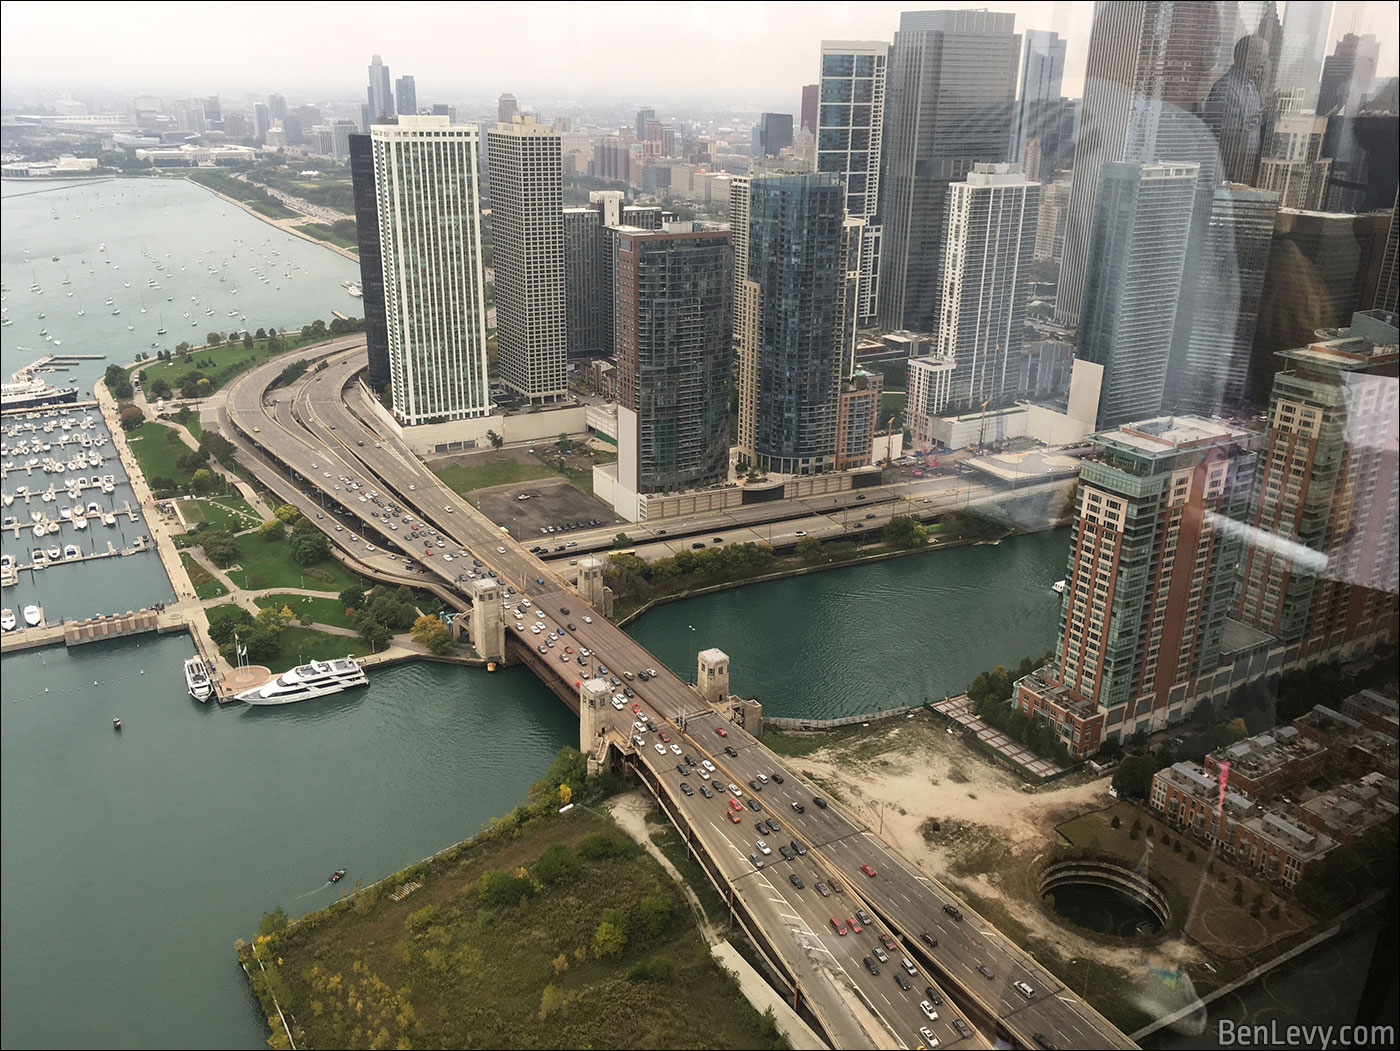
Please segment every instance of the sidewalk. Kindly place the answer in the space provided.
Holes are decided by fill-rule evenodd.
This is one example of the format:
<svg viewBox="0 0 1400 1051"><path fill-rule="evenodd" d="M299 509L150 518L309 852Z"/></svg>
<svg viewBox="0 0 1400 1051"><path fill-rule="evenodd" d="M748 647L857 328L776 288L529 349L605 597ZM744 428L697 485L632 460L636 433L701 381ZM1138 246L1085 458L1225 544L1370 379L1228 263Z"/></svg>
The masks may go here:
<svg viewBox="0 0 1400 1051"><path fill-rule="evenodd" d="M723 939L721 931L710 922L695 892L661 850L652 842L644 818L652 808L652 801L639 790L612 798L608 808L618 824L654 858L681 887L696 914L697 922L714 958L720 967L734 975L745 998L761 1013L772 1010L778 1031L799 1051L825 1051L828 1045L814 1032L792 1007L735 948Z"/></svg>
<svg viewBox="0 0 1400 1051"><path fill-rule="evenodd" d="M976 717L972 712L970 699L964 695L930 703L931 707L957 723L967 732L1029 772L1034 778L1047 779L1064 774L1066 770L1028 750L1006 734Z"/></svg>

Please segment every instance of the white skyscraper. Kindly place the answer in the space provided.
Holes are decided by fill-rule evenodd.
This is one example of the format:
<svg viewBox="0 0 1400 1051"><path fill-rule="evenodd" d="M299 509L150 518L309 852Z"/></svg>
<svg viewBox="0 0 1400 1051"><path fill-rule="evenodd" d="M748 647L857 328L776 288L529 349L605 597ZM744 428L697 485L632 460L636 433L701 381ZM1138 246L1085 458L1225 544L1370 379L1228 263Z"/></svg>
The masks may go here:
<svg viewBox="0 0 1400 1051"><path fill-rule="evenodd" d="M567 394L567 344L564 224L562 186L562 135L526 116L496 125L487 135L491 192L499 372L505 385L532 402L553 400Z"/></svg>
<svg viewBox="0 0 1400 1051"><path fill-rule="evenodd" d="M1007 363L1020 361L1029 284L1038 224L1041 187L1010 164L976 164L964 181L950 184L949 190L940 315L935 344L937 356L954 363L951 398L953 405L972 409L989 400L994 404L1017 390L1017 379Z"/></svg>
<svg viewBox="0 0 1400 1051"><path fill-rule="evenodd" d="M371 130L393 405L395 419L407 426L488 416L491 406L487 368L486 301L481 249L480 200L477 176L479 142L476 128L451 124L448 117L401 115L397 124L375 124Z"/></svg>

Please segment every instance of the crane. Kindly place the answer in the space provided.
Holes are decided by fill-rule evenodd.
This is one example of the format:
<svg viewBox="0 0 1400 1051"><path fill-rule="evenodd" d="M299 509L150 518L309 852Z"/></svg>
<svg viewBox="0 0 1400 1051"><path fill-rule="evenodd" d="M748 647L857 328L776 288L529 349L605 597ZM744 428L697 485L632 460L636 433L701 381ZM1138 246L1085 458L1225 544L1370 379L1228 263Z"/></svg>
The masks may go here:
<svg viewBox="0 0 1400 1051"><path fill-rule="evenodd" d="M979 452L983 451L984 446L983 442L985 434L986 411L991 399L989 399L981 403L981 420L979 430L979 437L977 447Z"/></svg>

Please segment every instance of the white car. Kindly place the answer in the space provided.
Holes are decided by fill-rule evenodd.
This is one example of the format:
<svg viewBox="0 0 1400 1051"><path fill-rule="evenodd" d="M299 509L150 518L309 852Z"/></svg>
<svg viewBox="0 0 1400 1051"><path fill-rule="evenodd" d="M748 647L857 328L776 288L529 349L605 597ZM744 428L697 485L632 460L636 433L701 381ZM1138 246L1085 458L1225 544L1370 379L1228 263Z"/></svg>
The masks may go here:
<svg viewBox="0 0 1400 1051"><path fill-rule="evenodd" d="M416 491L416 485L410 484L409 488L411 492L412 491Z"/></svg>
<svg viewBox="0 0 1400 1051"><path fill-rule="evenodd" d="M654 746L658 753L665 757L666 754L666 745L658 743Z"/></svg>
<svg viewBox="0 0 1400 1051"><path fill-rule="evenodd" d="M502 554L506 552L506 548L503 546L497 546L497 552Z"/></svg>
<svg viewBox="0 0 1400 1051"><path fill-rule="evenodd" d="M767 845L765 841L760 839L755 844L756 848L760 851L760 853L766 856L772 853L771 848Z"/></svg>
<svg viewBox="0 0 1400 1051"><path fill-rule="evenodd" d="M619 696L614 696L612 699L612 706L617 710L621 711L624 707L622 700ZM569 659L568 655L564 654L563 656L565 660Z"/></svg>
<svg viewBox="0 0 1400 1051"><path fill-rule="evenodd" d="M366 550L370 552L374 552L378 550L375 545L371 544L366 544Z"/></svg>
<svg viewBox="0 0 1400 1051"><path fill-rule="evenodd" d="M444 560L448 562L453 562L454 556L449 553L443 556Z"/></svg>
<svg viewBox="0 0 1400 1051"><path fill-rule="evenodd" d="M936 1021L940 1017L929 1000L924 1000L919 1004L920 1008L928 1019Z"/></svg>
<svg viewBox="0 0 1400 1051"><path fill-rule="evenodd" d="M542 620L545 618L544 612L536 609L535 613L536 617Z"/></svg>
<svg viewBox="0 0 1400 1051"><path fill-rule="evenodd" d="M807 536L807 532L804 530L797 530L794 534L795 537L803 537Z"/></svg>
<svg viewBox="0 0 1400 1051"><path fill-rule="evenodd" d="M591 624L593 621L591 616L586 615L582 618L584 623Z"/></svg>
<svg viewBox="0 0 1400 1051"><path fill-rule="evenodd" d="M538 622L531 625L531 631L538 636L541 632L541 626Z"/></svg>
<svg viewBox="0 0 1400 1051"><path fill-rule="evenodd" d="M702 767L708 772L712 773L716 772L716 767L710 760L706 759L701 762Z"/></svg>
<svg viewBox="0 0 1400 1051"><path fill-rule="evenodd" d="M672 743L670 746L671 751L677 756L682 755L682 749L678 744Z"/></svg>
<svg viewBox="0 0 1400 1051"><path fill-rule="evenodd" d="M731 795L736 798L740 798L743 796L743 792L735 784L731 783L727 785L727 787Z"/></svg>

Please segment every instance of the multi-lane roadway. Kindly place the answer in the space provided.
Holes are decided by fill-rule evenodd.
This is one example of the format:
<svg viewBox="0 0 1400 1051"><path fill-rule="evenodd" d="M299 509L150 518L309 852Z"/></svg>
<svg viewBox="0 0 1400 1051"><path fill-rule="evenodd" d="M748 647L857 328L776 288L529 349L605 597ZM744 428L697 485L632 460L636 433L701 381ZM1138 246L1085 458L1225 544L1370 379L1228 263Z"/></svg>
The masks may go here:
<svg viewBox="0 0 1400 1051"><path fill-rule="evenodd" d="M269 363L241 378L229 391L225 409L238 437L290 469L326 511L318 523L345 547L348 517L357 523L360 556L378 569L399 570L408 555L447 587L462 587L464 574L491 571L510 589L503 609L512 646L528 652L537 671L568 691L593 678L611 679L617 700L603 711L604 733L629 754L721 878L836 1046L897 1047L986 1044L982 1030L998 1030L1020 1046L1131 1047L1130 1041L942 885L918 871L864 824L703 702L694 690L588 605L550 568L440 482L411 452L346 403L345 387L364 360L352 352L305 376L288 390L267 390L278 370ZM418 539L408 539L409 525L424 526ZM404 509L397 517L386 514L388 503Z"/></svg>

